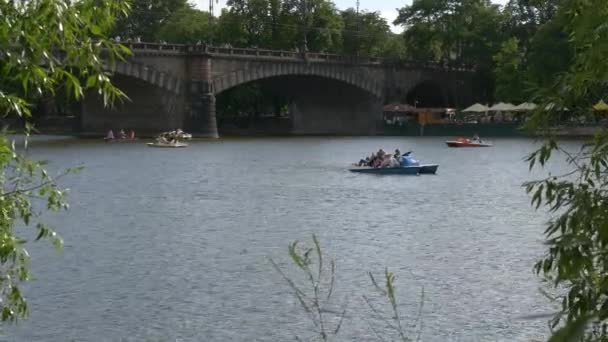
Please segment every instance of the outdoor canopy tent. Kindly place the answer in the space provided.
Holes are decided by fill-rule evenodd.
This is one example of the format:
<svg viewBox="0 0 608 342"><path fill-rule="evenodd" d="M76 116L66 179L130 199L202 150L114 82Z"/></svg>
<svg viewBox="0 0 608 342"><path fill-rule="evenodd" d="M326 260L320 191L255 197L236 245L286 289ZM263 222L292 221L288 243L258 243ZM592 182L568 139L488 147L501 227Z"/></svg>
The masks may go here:
<svg viewBox="0 0 608 342"><path fill-rule="evenodd" d="M490 110L488 111L515 111L516 107L513 104L500 102L500 103L497 104L488 109Z"/></svg>
<svg viewBox="0 0 608 342"><path fill-rule="evenodd" d="M593 109L597 111L608 111L608 104L607 104L602 100L601 99L598 103L593 106Z"/></svg>
<svg viewBox="0 0 608 342"><path fill-rule="evenodd" d="M474 112L479 113L486 112L490 109L487 106L477 103L461 111L464 112Z"/></svg>
<svg viewBox="0 0 608 342"><path fill-rule="evenodd" d="M525 102L517 106L516 106L514 110L517 111L531 111L536 109L537 107L537 105L533 103Z"/></svg>

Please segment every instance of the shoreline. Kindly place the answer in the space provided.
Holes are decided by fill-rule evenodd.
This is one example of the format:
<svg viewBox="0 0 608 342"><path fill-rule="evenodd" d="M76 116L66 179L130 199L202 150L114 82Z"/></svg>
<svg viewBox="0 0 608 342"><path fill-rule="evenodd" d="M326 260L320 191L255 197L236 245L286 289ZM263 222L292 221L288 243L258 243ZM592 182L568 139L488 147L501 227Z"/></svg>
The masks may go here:
<svg viewBox="0 0 608 342"><path fill-rule="evenodd" d="M491 138L526 137L533 138L541 136L522 131L519 124L487 124L455 125L450 124L421 126L417 125L401 126L388 126L378 127L375 131L371 128L369 133L340 131L336 132L296 132L285 129L277 129L273 127L254 127L250 129L237 129L231 128L218 130L220 137L368 137L372 136L385 137L439 137L472 136L476 134L483 137ZM106 136L106 132L79 132L72 126L48 126L42 125L35 128L39 131L33 135L66 136L70 136L82 139L101 139ZM557 127L553 129L554 136L562 138L592 138L599 130L607 128L599 126L577 126L575 127ZM154 139L159 132L136 132L136 137L142 139ZM200 139L216 139L203 136L193 131L193 138Z"/></svg>
<svg viewBox="0 0 608 342"><path fill-rule="evenodd" d="M232 133L220 133L218 138L212 138L203 136L193 133L192 138L196 140L208 140L212 141L224 138L234 139L243 138L295 138L332 137L353 138L376 137L391 137L414 138L433 138L462 136L467 137L467 134L438 134L419 136L421 135L391 134L355 134L331 133L288 134L288 133L283 134L247 133L238 134ZM68 137L85 140L102 140L106 135L91 133L77 133L65 131L48 131L40 130L40 132L31 134L31 136L45 136ZM594 133L573 131L575 132L558 132L553 136L563 139L586 139L594 137ZM515 138L528 138L532 139L541 137L541 135L531 135L527 134L515 135L504 135L478 134L485 138L502 138L506 139ZM157 136L153 134L141 134L136 136L136 140L144 141L145 140L154 140Z"/></svg>

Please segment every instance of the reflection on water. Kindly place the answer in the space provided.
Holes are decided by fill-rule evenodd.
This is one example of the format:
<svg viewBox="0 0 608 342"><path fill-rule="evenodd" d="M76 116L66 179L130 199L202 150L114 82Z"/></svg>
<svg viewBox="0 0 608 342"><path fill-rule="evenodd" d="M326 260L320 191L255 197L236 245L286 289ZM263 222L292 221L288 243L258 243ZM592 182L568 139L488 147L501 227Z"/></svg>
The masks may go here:
<svg viewBox="0 0 608 342"><path fill-rule="evenodd" d="M269 266L268 257L287 265L286 246L292 240L307 240L313 232L318 234L327 251L335 255L338 265L337 299L348 303L348 319L342 329L341 341L374 340L367 321L371 314L360 297L373 291L365 272L381 273L386 265L397 274L397 292L405 318L415 317L421 288L425 290L423 341L527 341L545 334L546 322L522 320L521 315L547 311L548 303L538 292L539 281L532 273L532 263L542 252L540 241L544 218L530 209L529 200L520 185L531 177L522 158L534 145L527 139L496 140L494 149L447 149L440 138L315 138L229 139L210 142L196 141L187 150L148 149L143 142L118 144L53 138L52 142L33 143L34 156L52 161L52 169L84 164L85 171L68 179L72 211L48 217L66 240L65 250L59 254L41 243L32 248L35 281L26 286L32 312L30 319L7 331L8 341L287 341L311 328L304 314L277 273ZM379 148L413 150L420 160L441 164L437 176L379 176L350 174L346 165Z"/></svg>

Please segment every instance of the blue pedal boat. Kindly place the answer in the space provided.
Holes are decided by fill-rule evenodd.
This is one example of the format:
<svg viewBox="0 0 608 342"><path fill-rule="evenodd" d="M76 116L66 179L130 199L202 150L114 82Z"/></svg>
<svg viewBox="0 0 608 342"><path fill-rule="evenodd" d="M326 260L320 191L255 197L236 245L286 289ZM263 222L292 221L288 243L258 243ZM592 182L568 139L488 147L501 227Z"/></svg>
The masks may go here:
<svg viewBox="0 0 608 342"><path fill-rule="evenodd" d="M436 174L437 171L439 166L438 164L422 164L421 166L420 164L420 169L419 174Z"/></svg>
<svg viewBox="0 0 608 342"><path fill-rule="evenodd" d="M439 166L438 164L420 164L419 161L414 158L411 151L402 155L399 159L400 165L399 167L384 168L360 167L349 169L351 172L360 173L384 175L407 175L430 174L436 174Z"/></svg>
<svg viewBox="0 0 608 342"><path fill-rule="evenodd" d="M355 173L373 174L384 175L418 175L421 169L421 166L407 166L403 167L383 168L362 167L350 169L348 170Z"/></svg>

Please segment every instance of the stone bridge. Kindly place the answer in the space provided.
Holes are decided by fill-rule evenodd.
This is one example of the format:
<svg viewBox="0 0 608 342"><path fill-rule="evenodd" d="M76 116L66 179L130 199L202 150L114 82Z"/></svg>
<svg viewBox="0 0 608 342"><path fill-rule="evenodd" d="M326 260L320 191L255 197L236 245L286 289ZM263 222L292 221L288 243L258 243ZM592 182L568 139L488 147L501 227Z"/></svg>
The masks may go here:
<svg viewBox="0 0 608 342"><path fill-rule="evenodd" d="M427 85L426 95L441 100L434 105L462 107L471 104L475 99L471 72L463 69L445 68L439 65L401 62L396 63L374 58L351 57L322 53L302 53L290 51L212 47L200 45L181 45L138 43L126 43L134 55L110 68L115 82L130 98L111 109L105 109L97 96L87 96L82 107L82 131L89 133L103 133L109 129L130 128L149 133L182 127L205 137L218 137L216 114L216 98L228 90L250 82L276 80L276 93L292 97L291 115L293 133L374 134L382 117L382 105L392 101L403 101L409 93L416 97L416 89Z"/></svg>

